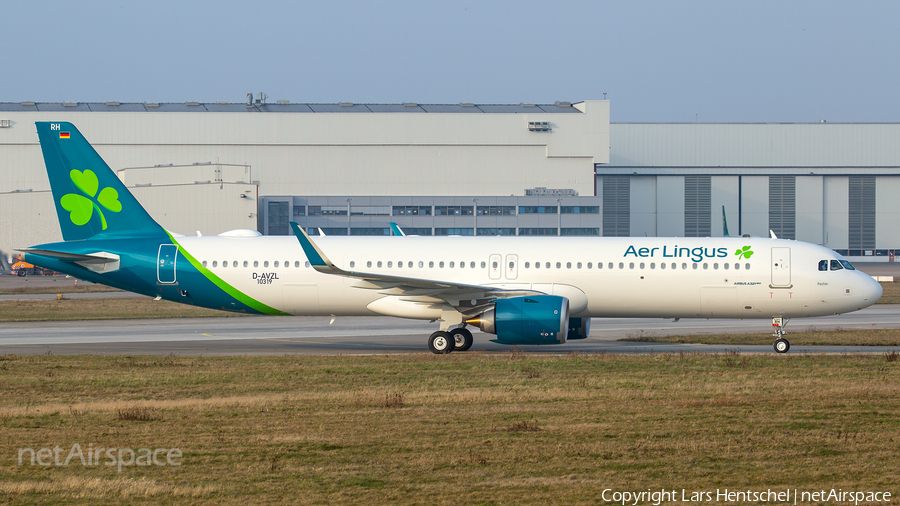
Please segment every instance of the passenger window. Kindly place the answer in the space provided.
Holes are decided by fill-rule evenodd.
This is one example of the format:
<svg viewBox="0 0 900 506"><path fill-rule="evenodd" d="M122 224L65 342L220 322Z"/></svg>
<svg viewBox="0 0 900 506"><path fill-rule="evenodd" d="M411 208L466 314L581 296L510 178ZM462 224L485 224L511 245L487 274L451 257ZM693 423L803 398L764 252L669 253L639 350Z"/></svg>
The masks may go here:
<svg viewBox="0 0 900 506"><path fill-rule="evenodd" d="M371 261L367 261L367 268L371 268L372 267L372 263Z"/></svg>
<svg viewBox="0 0 900 506"><path fill-rule="evenodd" d="M310 267L310 265L309 261L306 261L305 263L305 267L308 268Z"/></svg>
<svg viewBox="0 0 900 506"><path fill-rule="evenodd" d="M818 264L818 270L821 271L827 271L828 269L828 260L820 260Z"/></svg>
<svg viewBox="0 0 900 506"><path fill-rule="evenodd" d="M493 263L492 261L492 267L493 269L497 269L498 267L498 262L494 261Z"/></svg>
<svg viewBox="0 0 900 506"><path fill-rule="evenodd" d="M418 263L418 267L421 268L425 267L424 266L424 262L423 261L419 261Z"/></svg>
<svg viewBox="0 0 900 506"><path fill-rule="evenodd" d="M484 261L482 261L480 265L482 269L486 267L486 262Z"/></svg>
<svg viewBox="0 0 900 506"><path fill-rule="evenodd" d="M581 269L582 267L582 263L580 262L579 261L576 265L577 269Z"/></svg>
<svg viewBox="0 0 900 506"><path fill-rule="evenodd" d="M550 262L546 262L545 264L545 268L549 269L551 266Z"/></svg>
<svg viewBox="0 0 900 506"><path fill-rule="evenodd" d="M387 264L387 268L392 268L393 264L393 262L392 261L388 261Z"/></svg>
<svg viewBox="0 0 900 506"><path fill-rule="evenodd" d="M703 268L704 270L708 270L709 266L709 264L707 263L703 263Z"/></svg>
<svg viewBox="0 0 900 506"><path fill-rule="evenodd" d="M434 263L433 261L429 261L429 268L433 268L434 267Z"/></svg>
<svg viewBox="0 0 900 506"><path fill-rule="evenodd" d="M280 267L279 266L279 262L278 261L274 261L273 267L276 268Z"/></svg>
<svg viewBox="0 0 900 506"><path fill-rule="evenodd" d="M350 261L350 265L349 263L350 268L355 268L355 261ZM288 265L288 262L285 262L285 267L289 266Z"/></svg>
<svg viewBox="0 0 900 506"><path fill-rule="evenodd" d="M263 266L263 267L267 267L269 266L269 262L268 261L264 261Z"/></svg>
<svg viewBox="0 0 900 506"><path fill-rule="evenodd" d="M739 263L735 263L734 265L734 269L737 270L741 269L740 268L740 264Z"/></svg>
<svg viewBox="0 0 900 506"><path fill-rule="evenodd" d="M842 270L843 268L840 261L836 260L831 260L830 264L832 272L833 271Z"/></svg>
<svg viewBox="0 0 900 506"><path fill-rule="evenodd" d="M614 268L614 264L611 262L609 262L608 267L609 269L613 269ZM623 268L623 265L625 264L620 263L620 268Z"/></svg>
<svg viewBox="0 0 900 506"><path fill-rule="evenodd" d="M683 263L682 265L682 269L685 270L687 269L687 263Z"/></svg>
<svg viewBox="0 0 900 506"><path fill-rule="evenodd" d="M398 268L402 268L403 266L403 261L398 261L397 266Z"/></svg>
<svg viewBox="0 0 900 506"><path fill-rule="evenodd" d="M253 267L255 268L259 266L259 262L258 261L254 261L253 263Z"/></svg>
<svg viewBox="0 0 900 506"><path fill-rule="evenodd" d="M567 269L571 269L572 265L572 263L571 262L567 262L566 267Z"/></svg>
<svg viewBox="0 0 900 506"><path fill-rule="evenodd" d="M633 262L629 263L629 269L634 269L635 264Z"/></svg>
<svg viewBox="0 0 900 506"><path fill-rule="evenodd" d="M205 261L202 261L202 267L207 267L207 261L203 260Z"/></svg>
<svg viewBox="0 0 900 506"><path fill-rule="evenodd" d="M661 263L660 266L661 269L666 269L666 265L665 263Z"/></svg>
<svg viewBox="0 0 900 506"><path fill-rule="evenodd" d="M381 268L383 264L382 265L382 261L377 261L377 264L376 264L378 268Z"/></svg>
<svg viewBox="0 0 900 506"><path fill-rule="evenodd" d="M222 267L225 268L227 268L228 264L228 261L223 261L222 263Z"/></svg>
<svg viewBox="0 0 900 506"><path fill-rule="evenodd" d="M693 269L696 270L698 269L698 265L697 263L693 263L692 266Z"/></svg>
<svg viewBox="0 0 900 506"><path fill-rule="evenodd" d="M243 261L243 267L246 268L248 267L248 261Z"/></svg>
<svg viewBox="0 0 900 506"><path fill-rule="evenodd" d="M729 265L728 263L724 263L723 266L724 269L727 270L731 267Z"/></svg>
<svg viewBox="0 0 900 506"><path fill-rule="evenodd" d="M294 262L294 267L299 268L300 264L299 260Z"/></svg>
<svg viewBox="0 0 900 506"><path fill-rule="evenodd" d="M454 268L455 264L452 260L450 263L449 261L449 268Z"/></svg>
<svg viewBox="0 0 900 506"><path fill-rule="evenodd" d="M439 263L439 268L444 268L444 263L445 262L441 261Z"/></svg>
<svg viewBox="0 0 900 506"><path fill-rule="evenodd" d="M589 262L587 264L587 269L592 269L592 264L593 263ZM600 263L598 263L598 268L602 268L602 264Z"/></svg>
<svg viewBox="0 0 900 506"><path fill-rule="evenodd" d="M541 265L540 262L536 262L535 264L535 268L539 270Z"/></svg>
<svg viewBox="0 0 900 506"><path fill-rule="evenodd" d="M673 262L671 265L672 270L677 268L677 264ZM684 264L684 268L686 268L686 264Z"/></svg>
<svg viewBox="0 0 900 506"><path fill-rule="evenodd" d="M466 264L463 260L459 265L460 265L460 268L465 268Z"/></svg>
<svg viewBox="0 0 900 506"><path fill-rule="evenodd" d="M474 261L471 261L470 264L470 268L475 268L475 264L476 265Z"/></svg>
<svg viewBox="0 0 900 506"><path fill-rule="evenodd" d="M556 262L556 268L559 269L561 268L561 262Z"/></svg>
<svg viewBox="0 0 900 506"><path fill-rule="evenodd" d="M650 267L651 269L655 269L655 263L652 263L651 261Z"/></svg>
<svg viewBox="0 0 900 506"><path fill-rule="evenodd" d="M411 261L409 261L407 265L408 268L412 268L413 266L413 262Z"/></svg>
<svg viewBox="0 0 900 506"><path fill-rule="evenodd" d="M212 263L212 267L215 267L213 268L217 267L218 263L217 265L217 261L213 261Z"/></svg>
<svg viewBox="0 0 900 506"><path fill-rule="evenodd" d="M509 262L509 269L513 269L515 264L513 263L515 262Z"/></svg>
<svg viewBox="0 0 900 506"><path fill-rule="evenodd" d="M530 267L530 263L529 262L525 262L524 266L527 270Z"/></svg>
<svg viewBox="0 0 900 506"><path fill-rule="evenodd" d="M745 265L745 270L749 270L751 264L747 263Z"/></svg>
<svg viewBox="0 0 900 506"><path fill-rule="evenodd" d="M644 269L645 268L645 264L646 263L642 262L640 264L640 269Z"/></svg>
<svg viewBox="0 0 900 506"><path fill-rule="evenodd" d="M619 264L619 269L624 269L624 264L625 263L621 262Z"/></svg>
<svg viewBox="0 0 900 506"><path fill-rule="evenodd" d="M238 261L233 261L232 264L233 267L236 268L238 267Z"/></svg>

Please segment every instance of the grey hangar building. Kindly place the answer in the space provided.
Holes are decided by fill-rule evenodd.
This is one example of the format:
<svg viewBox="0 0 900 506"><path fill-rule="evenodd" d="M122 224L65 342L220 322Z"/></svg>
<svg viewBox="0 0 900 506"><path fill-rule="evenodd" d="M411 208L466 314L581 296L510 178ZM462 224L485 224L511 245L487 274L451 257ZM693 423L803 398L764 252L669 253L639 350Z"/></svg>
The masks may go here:
<svg viewBox="0 0 900 506"><path fill-rule="evenodd" d="M175 233L212 235L235 229L254 229L266 235L290 234L289 221L295 221L315 235L390 235L389 222L396 222L408 235L533 235L710 237L727 235L779 236L823 245L849 257L891 262L900 246L900 123L610 123L610 101L558 102L551 104L302 104L281 100L274 103L79 103L0 102L0 251L62 240L33 122L69 121L78 128L160 224Z"/></svg>

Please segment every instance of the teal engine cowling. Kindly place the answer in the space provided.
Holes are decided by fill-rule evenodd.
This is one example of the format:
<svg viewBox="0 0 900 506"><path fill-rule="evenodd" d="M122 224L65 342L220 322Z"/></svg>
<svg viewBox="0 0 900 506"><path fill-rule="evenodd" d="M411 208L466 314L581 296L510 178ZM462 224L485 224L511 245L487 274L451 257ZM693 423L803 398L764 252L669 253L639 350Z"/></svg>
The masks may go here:
<svg viewBox="0 0 900 506"><path fill-rule="evenodd" d="M569 328L569 301L565 297L549 295L538 295L497 300L492 307L477 317L466 322L476 325L484 332L496 334L495 342L511 345L537 345L562 344L566 342Z"/></svg>

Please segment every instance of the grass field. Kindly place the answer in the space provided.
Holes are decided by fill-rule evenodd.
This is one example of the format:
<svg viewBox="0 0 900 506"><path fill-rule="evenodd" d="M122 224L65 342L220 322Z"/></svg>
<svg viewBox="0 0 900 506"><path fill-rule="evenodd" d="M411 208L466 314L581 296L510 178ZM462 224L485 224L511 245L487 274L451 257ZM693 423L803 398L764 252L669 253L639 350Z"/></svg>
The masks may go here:
<svg viewBox="0 0 900 506"><path fill-rule="evenodd" d="M784 336L793 345L852 346L900 346L900 329L881 329L847 330L838 329L825 331L813 330L793 333L788 331ZM673 343L756 345L771 345L774 341L774 335L758 334L728 334L706 335L672 336L658 336L646 334L631 335L619 340L624 341Z"/></svg>
<svg viewBox="0 0 900 506"><path fill-rule="evenodd" d="M886 283L888 282L882 282L883 294L878 303L881 304L900 304L900 282Z"/></svg>
<svg viewBox="0 0 900 506"><path fill-rule="evenodd" d="M45 300L0 301L0 322L35 321L60 321L83 320L203 317L244 316L243 314L196 307L162 300L158 301L145 297L133 298Z"/></svg>
<svg viewBox="0 0 900 506"><path fill-rule="evenodd" d="M62 284L56 287L52 286L39 286L35 287L19 286L8 288L0 288L0 295L33 294L79 293L108 292L121 291L117 289L103 285L89 283L83 283L76 286L68 284Z"/></svg>
<svg viewBox="0 0 900 506"><path fill-rule="evenodd" d="M900 362L895 355L696 355L692 354L531 356L516 350L505 354L303 357L218 357L0 356L0 380L5 398L0 414L0 502L18 504L73 504L77 503L184 504L599 504L602 490L638 491L650 489L706 490L729 489L878 490L900 493L897 453L900 442ZM110 448L179 448L183 453L180 466L137 467L65 466L15 465L19 449L64 447L63 458L74 443Z"/></svg>

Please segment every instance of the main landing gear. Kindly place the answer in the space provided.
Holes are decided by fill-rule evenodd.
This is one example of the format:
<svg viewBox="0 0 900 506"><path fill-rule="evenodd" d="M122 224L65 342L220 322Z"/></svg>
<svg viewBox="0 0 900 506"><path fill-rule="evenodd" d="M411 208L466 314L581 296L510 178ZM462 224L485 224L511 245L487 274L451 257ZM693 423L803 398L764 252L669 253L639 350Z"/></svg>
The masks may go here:
<svg viewBox="0 0 900 506"><path fill-rule="evenodd" d="M790 344L788 340L783 337L784 333L783 328L788 323L782 318L773 318L773 321L772 325L775 330L774 336L776 337L773 346L777 353L787 353L790 348Z"/></svg>
<svg viewBox="0 0 900 506"><path fill-rule="evenodd" d="M454 351L467 351L473 344L473 334L464 327L460 327L447 331L436 331L428 338L428 345L431 352L437 354L445 354Z"/></svg>

